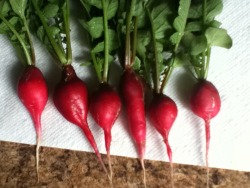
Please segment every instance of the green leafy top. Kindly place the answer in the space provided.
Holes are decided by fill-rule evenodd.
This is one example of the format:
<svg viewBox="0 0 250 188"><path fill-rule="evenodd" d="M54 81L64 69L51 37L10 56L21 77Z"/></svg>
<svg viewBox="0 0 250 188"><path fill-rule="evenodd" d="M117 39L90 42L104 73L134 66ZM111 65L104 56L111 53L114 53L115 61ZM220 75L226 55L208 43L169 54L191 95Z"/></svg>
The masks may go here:
<svg viewBox="0 0 250 188"><path fill-rule="evenodd" d="M206 79L207 77L210 60L211 51L211 47L217 46L229 49L232 45L232 38L228 35L226 30L220 27L221 23L216 20L215 21L215 17L222 12L223 5L222 0L199 0L198 2L191 4L188 16L189 19L187 25L185 33L183 39L183 43L189 57L190 62L195 73L198 79Z"/></svg>
<svg viewBox="0 0 250 188"><path fill-rule="evenodd" d="M176 31L170 38L171 42L176 46L175 50L175 52L184 34L186 26L186 24L188 17L189 10L191 2L191 0L180 0L180 2L178 10L178 15L175 19L173 25L173 26Z"/></svg>
<svg viewBox="0 0 250 188"><path fill-rule="evenodd" d="M29 15L30 6L27 2L27 0L21 0L17 1L13 0L1 0L0 3L0 34L6 34L15 48L16 48L19 58L23 64L27 65L34 65L35 63L35 55L33 45L31 38L31 36L28 25L29 21Z"/></svg>
<svg viewBox="0 0 250 188"><path fill-rule="evenodd" d="M165 51L172 52L173 44L169 42L169 38L174 33L174 29L171 24L176 15L177 6L176 2L160 0L159 1L149 0L146 1L142 0L121 1L119 2L124 6L119 6L120 7L118 18L118 35L119 37L121 50L125 51L125 54L123 51L124 57L119 58L124 64L125 69L132 68L138 73L145 78L146 82L153 87L156 93L160 92L162 77L168 66L168 60L164 57Z"/></svg>
<svg viewBox="0 0 250 188"><path fill-rule="evenodd" d="M70 64L72 63L72 53L70 37L69 11L69 0L50 0L46 1L40 0L31 0L32 2L35 14L33 14L31 18L32 20L32 27L34 32L37 36L47 47L49 51L57 62L63 65Z"/></svg>
<svg viewBox="0 0 250 188"><path fill-rule="evenodd" d="M143 50L145 55L144 54L143 60L145 63L144 69L149 69L146 71L149 76L148 77L147 82L152 85L152 87L156 93L162 92L163 85L163 81L162 79L164 74L166 74L167 70L171 67L169 63L169 58L166 58L164 54L168 53L172 53L172 48L173 44L169 40L171 36L173 36L174 31L174 27L172 25L173 20L176 16L176 9L177 7L176 2L162 1L155 1L151 0L145 5L145 9L147 13L148 22L149 24L143 30L150 33L150 38L149 43L144 46L142 44L138 45L137 50L141 58ZM179 25L176 26L182 27L181 16ZM180 33L182 29L178 29ZM180 40L179 38L176 39ZM153 80L153 82L150 81Z"/></svg>
<svg viewBox="0 0 250 188"><path fill-rule="evenodd" d="M173 27L175 30L175 31L170 37L170 42L171 40L173 46L171 50L172 55L171 58L168 59L168 63L164 70L164 75L162 79L162 83L161 85L160 92L163 92L164 88L165 87L174 68L178 63L179 59L181 60L179 61L183 61L183 56L179 49L177 48L179 48L180 43L185 33L186 25L188 18L189 11L191 3L191 0L180 0L179 3L178 12L178 16L174 19L173 23ZM179 54L178 51L178 49L179 50Z"/></svg>
<svg viewBox="0 0 250 188"><path fill-rule="evenodd" d="M110 63L114 61L114 50L118 48L118 42L117 35L114 28L111 27L111 23L113 22L118 9L118 0L102 0L100 3L100 0L81 0L87 15L84 19L80 20L81 25L85 28L91 38L91 42L93 45L91 49L91 53L92 61L91 63L94 67L98 78L100 82L107 82L108 78L108 72Z"/></svg>
<svg viewBox="0 0 250 188"><path fill-rule="evenodd" d="M151 79L150 70L150 64L146 63L147 59L147 48L151 41L151 37L150 32L147 28L148 28L148 20L147 15L145 10L145 6L146 0L133 0L129 1L121 0L119 2L118 22L116 27L119 38L120 49L118 51L120 61L122 66L126 69L132 69L143 76L149 83ZM159 37L161 33L161 29L159 27Z"/></svg>

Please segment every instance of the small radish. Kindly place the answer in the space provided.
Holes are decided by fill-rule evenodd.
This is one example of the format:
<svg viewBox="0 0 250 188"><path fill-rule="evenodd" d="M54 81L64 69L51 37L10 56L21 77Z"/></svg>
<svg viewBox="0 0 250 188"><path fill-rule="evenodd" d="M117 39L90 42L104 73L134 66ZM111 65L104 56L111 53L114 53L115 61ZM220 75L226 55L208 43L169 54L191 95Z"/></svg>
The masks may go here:
<svg viewBox="0 0 250 188"><path fill-rule="evenodd" d="M120 59L125 59L122 62L122 66L124 67L124 71L120 81L121 93L124 101L128 123L129 131L137 149L137 151L142 168L143 172L143 183L146 188L146 171L144 162L146 146L146 128L145 105L144 96L145 92L145 88L144 81L139 74L140 70L136 68L135 64L137 55L137 43L138 19L139 21L138 15L135 15L136 4L136 0L131 0L123 7L126 14L125 20L123 14L120 14L120 19L124 19L124 23L127 24L122 26L122 22L117 22L121 25L118 25L118 35L122 44L125 44L125 48L122 46L118 52L120 55ZM124 26L126 27L126 34L123 30Z"/></svg>
<svg viewBox="0 0 250 188"><path fill-rule="evenodd" d="M144 174L144 184L146 187L146 178L144 162L145 149L146 139L146 123L144 101L144 84L140 76L135 73L132 69L127 69L123 74L122 78L121 79L121 89L123 98L125 103L126 113L128 120L129 129L136 146L137 146L137 149Z"/></svg>
<svg viewBox="0 0 250 188"><path fill-rule="evenodd" d="M115 5L110 13L110 5L113 4L106 0L100 0L96 4L90 1L81 1L85 10L84 12L88 12L84 20L81 20L82 25L88 33L92 43L91 48L91 63L95 70L95 72L100 84L98 90L91 96L90 107L90 112L92 116L95 121L104 131L106 148L111 180L110 182L112 187L112 169L110 157L111 133L112 126L113 126L120 112L121 107L121 103L119 95L116 92L108 83L110 73L109 69L112 62L113 64L115 57L115 51L118 46L117 34L110 24L112 22L117 22L113 20L116 16L116 12L118 9L118 1L115 1ZM98 35L96 31L96 22L92 20L101 20L101 22L98 21ZM98 9L95 8L98 3ZM88 11L92 9L96 11Z"/></svg>
<svg viewBox="0 0 250 188"><path fill-rule="evenodd" d="M171 187L174 188L174 175L172 155L172 151L169 142L169 134L178 113L178 110L175 102L171 98L164 94L164 90L175 67L175 61L179 54L178 53L182 50L179 50L179 45L181 41L183 35L185 31L185 27L188 15L191 0L180 0L179 4L177 17L174 20L172 25L167 26L173 29L173 32L169 32L167 27L158 23L163 23L162 20L166 20L169 15L168 9L169 7L168 3L162 2L155 7L151 7L150 3L146 6L146 10L148 18L150 22L150 26L149 27L151 35L152 45L147 46L147 54L153 54L149 62L149 67L152 67L151 75L152 81L148 81L154 95L149 107L149 116L151 123L162 136L165 143L170 164L171 180ZM164 54L166 51L172 55L168 59L164 59ZM159 30L164 34L158 35ZM159 12L157 11L161 10L158 14L154 14L154 12ZM170 39L167 42L166 39ZM159 48L160 45L163 48Z"/></svg>
<svg viewBox="0 0 250 188"><path fill-rule="evenodd" d="M205 124L206 140L206 161L207 175L209 175L208 158L209 154L210 136L210 120L216 116L219 113L221 105L220 96L218 91L214 85L210 82L206 80L202 79L203 80L198 80L198 82L194 87L190 102L191 106L191 110L194 111L192 112L204 120Z"/></svg>
<svg viewBox="0 0 250 188"><path fill-rule="evenodd" d="M205 159L207 175L206 178L206 187L209 188L209 169L208 162L210 139L210 120L216 116L219 113L221 104L219 93L216 88L211 82L207 81L208 73L211 57L212 47L215 46L222 47L228 49L230 49L232 45L232 40L225 29L221 28L221 24L215 25L212 23L219 22L214 18L221 13L223 5L223 0L218 0L215 6L213 1L204 0L198 3L193 1L191 4L189 13L197 10L197 6L203 7L198 11L199 16L188 20L187 26L188 25L195 22L200 22L200 28L195 30L191 30L184 33L183 42L184 48L187 53L185 58L189 63L189 69L192 74L196 78L197 82L194 87L190 102L191 108L194 114L195 114L204 120L205 124L206 140L206 150ZM214 9L220 10L215 13L209 8L214 5ZM203 42L199 41L202 37ZM214 33L221 33L218 35ZM202 43L203 47L201 47L201 43Z"/></svg>
<svg viewBox="0 0 250 188"><path fill-rule="evenodd" d="M111 176L112 178L112 171L110 159L110 147L112 138L111 134L111 130L120 112L121 106L121 101L119 96L115 90L109 85L106 83L101 83L99 87L97 91L96 91L91 95L90 106L90 112L93 118L97 124L98 125L102 128L104 132L106 149Z"/></svg>
<svg viewBox="0 0 250 188"><path fill-rule="evenodd" d="M47 87L46 82L40 70L34 66L30 65L26 67L19 80L17 88L18 91L18 95L20 99L26 108L29 112L33 120L35 127L37 136L36 157L36 165L38 180L39 182L39 177L38 173L39 167L39 151L42 133L41 126L41 115L44 109L48 99L48 91Z"/></svg>
<svg viewBox="0 0 250 188"><path fill-rule="evenodd" d="M61 81L57 85L54 92L53 96L53 100L55 105L58 110L64 117L66 119L70 122L80 127L84 133L95 152L102 166L107 174L106 166L104 165L100 154L93 136L88 126L87 120L88 108L88 94L86 86L84 82L78 78L72 65L63 65L62 76Z"/></svg>
<svg viewBox="0 0 250 188"><path fill-rule="evenodd" d="M150 104L149 109L149 117L152 124L157 130L160 133L164 140L164 142L166 146L169 159L171 168L171 179L173 180L173 169L172 156L172 152L171 148L169 144L168 136L174 122L177 116L178 111L177 107L175 103L172 99L167 96L163 94L155 94ZM172 188L173 186L173 181L172 182Z"/></svg>

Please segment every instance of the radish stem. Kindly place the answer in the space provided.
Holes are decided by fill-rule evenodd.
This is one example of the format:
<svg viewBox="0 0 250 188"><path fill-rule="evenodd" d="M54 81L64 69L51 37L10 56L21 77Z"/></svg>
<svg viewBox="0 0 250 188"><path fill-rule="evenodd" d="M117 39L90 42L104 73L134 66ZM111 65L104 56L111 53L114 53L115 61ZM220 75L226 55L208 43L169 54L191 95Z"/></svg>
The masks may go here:
<svg viewBox="0 0 250 188"><path fill-rule="evenodd" d="M137 42L137 37L138 23L138 17L135 17L134 21L134 25L133 38L132 53L131 62L131 64L132 66L135 61L136 52Z"/></svg>
<svg viewBox="0 0 250 188"><path fill-rule="evenodd" d="M70 37L70 32L69 17L69 0L66 0L66 4L65 2L66 9L62 9L63 11L63 16L65 28L66 37L67 49L66 47L67 59L67 64L71 64L72 62L72 51Z"/></svg>
<svg viewBox="0 0 250 188"><path fill-rule="evenodd" d="M10 21L6 20L0 13L0 19L4 20L3 21L9 28L17 38L23 48L24 53L26 58L26 62L25 63L29 65L34 65L35 62L32 62L29 52L29 50L28 50L26 45L25 44L25 43L19 34L15 29L9 22Z"/></svg>
<svg viewBox="0 0 250 188"><path fill-rule="evenodd" d="M112 168L110 154L111 137L111 135L110 131L106 131L108 130L104 131L105 138L105 142L107 154L108 163L110 172L111 184L112 182L112 173L113 175L112 170Z"/></svg>
<svg viewBox="0 0 250 188"><path fill-rule="evenodd" d="M113 183L112 179L113 173L112 168L110 155L110 151L107 151L107 156L108 162L110 173L110 181L111 187L113 187Z"/></svg>
<svg viewBox="0 0 250 188"><path fill-rule="evenodd" d="M143 179L144 187L146 188L147 187L146 182L146 172L144 163L144 159L142 158L140 158L140 162L143 170Z"/></svg>
<svg viewBox="0 0 250 188"><path fill-rule="evenodd" d="M154 81L154 89L156 93L160 93L160 82L159 77L160 79L159 66L158 68L159 64L158 54L157 47L156 38L155 34L155 30L152 17L151 16L150 12L148 8L146 8L147 13L150 21L151 27L151 31L153 44L154 50L154 56L155 70L154 74L155 72L155 79L153 79Z"/></svg>
<svg viewBox="0 0 250 188"><path fill-rule="evenodd" d="M130 38L130 24L132 17L132 9L134 8L135 0L131 0L131 4L130 9L126 16L126 38L125 55L125 69L127 69L131 67L131 48L130 41L131 43Z"/></svg>
<svg viewBox="0 0 250 188"><path fill-rule="evenodd" d="M36 165L37 179L38 184L39 182L39 152L41 139L41 135L39 133L37 136L37 140L36 143L37 141L36 146Z"/></svg>
<svg viewBox="0 0 250 188"><path fill-rule="evenodd" d="M165 139L164 142L166 146L169 159L170 165L171 179L171 187L174 188L174 182L173 175L174 177L173 171L173 167L172 156L172 152L171 148L167 139ZM167 137L165 138L168 138L168 134Z"/></svg>
<svg viewBox="0 0 250 188"><path fill-rule="evenodd" d="M206 134L205 132L206 136L206 163L207 179L207 188L209 188L209 164L208 160L209 158L209 154L210 138L210 119L206 119L208 120L205 120L205 130Z"/></svg>
<svg viewBox="0 0 250 188"><path fill-rule="evenodd" d="M60 47L56 45L58 44L56 42L55 40L51 34L50 35L50 30L48 25L44 18L43 14L39 8L36 2L34 1L36 0L32 0L33 5L37 14L41 21L45 31L46 31L47 35L52 46L55 51L55 52L57 55L57 57L62 64L66 65L68 62L68 61L65 57L64 51L61 51Z"/></svg>
<svg viewBox="0 0 250 188"><path fill-rule="evenodd" d="M41 140L42 131L41 130L41 117L39 116L34 116L33 120L34 122L36 132L37 136L36 141L36 165L37 179L38 184L39 182L39 152Z"/></svg>
<svg viewBox="0 0 250 188"><path fill-rule="evenodd" d="M108 71L109 63L108 59L109 55L109 42L108 25L107 10L107 6L105 0L102 0L103 14L104 31L104 62L103 77L103 81L106 82L107 82L108 78Z"/></svg>

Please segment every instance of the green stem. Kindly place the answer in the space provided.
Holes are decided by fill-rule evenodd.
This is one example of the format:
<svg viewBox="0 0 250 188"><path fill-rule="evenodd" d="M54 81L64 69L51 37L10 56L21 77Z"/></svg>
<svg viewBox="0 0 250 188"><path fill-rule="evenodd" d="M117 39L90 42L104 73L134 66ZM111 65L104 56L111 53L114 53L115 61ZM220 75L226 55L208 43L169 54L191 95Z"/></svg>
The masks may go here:
<svg viewBox="0 0 250 188"><path fill-rule="evenodd" d="M108 78L108 73L109 63L108 59L109 55L109 43L108 26L107 9L106 1L104 0L102 0L103 14L104 33L104 62L103 75L103 79L101 79L105 82L107 82Z"/></svg>
<svg viewBox="0 0 250 188"><path fill-rule="evenodd" d="M135 61L136 52L137 42L137 37L138 23L138 17L136 16L134 21L134 25L133 38L132 53L131 62L131 64L132 66Z"/></svg>
<svg viewBox="0 0 250 188"><path fill-rule="evenodd" d="M31 37L31 35L28 24L26 19L23 19L24 26L26 29L27 34L30 47L31 57L31 61L32 65L35 65L35 54L34 47Z"/></svg>
<svg viewBox="0 0 250 188"><path fill-rule="evenodd" d="M130 62L131 58L130 39L130 25L132 17L132 11L134 7L135 0L131 0L130 10L129 11L126 16L126 38L125 55L125 69L127 69L131 67L131 60Z"/></svg>
<svg viewBox="0 0 250 188"><path fill-rule="evenodd" d="M70 30L69 15L69 0L66 0L66 7L67 8L63 9L64 27L66 32L66 43L67 49L66 47L67 60L67 64L71 64L72 62L72 50L71 45L70 34Z"/></svg>
<svg viewBox="0 0 250 188"><path fill-rule="evenodd" d="M65 57L65 52L60 50L60 48L57 44L55 40L51 34L50 33L49 27L44 18L42 13L38 7L35 1L36 0L32 0L32 2L37 14L39 17L42 23L47 35L54 50L57 55L57 56L59 60L62 64L67 64L67 61Z"/></svg>
<svg viewBox="0 0 250 188"><path fill-rule="evenodd" d="M211 47L208 47L207 52L206 56L207 54L207 58L205 70L204 79L207 79L208 72L210 60L211 52Z"/></svg>
<svg viewBox="0 0 250 188"><path fill-rule="evenodd" d="M29 51L25 43L19 34L11 24L0 14L0 19L4 20L3 21L9 28L17 38L23 48L23 49L26 59L27 62L25 62L29 65L32 65L33 64L31 59Z"/></svg>
<svg viewBox="0 0 250 188"><path fill-rule="evenodd" d="M64 50L62 39L62 36L61 38L60 33L58 33L58 35L57 33L55 37L58 41L58 43L57 43L61 51L65 51Z"/></svg>
<svg viewBox="0 0 250 188"><path fill-rule="evenodd" d="M203 23L203 31L205 28L204 27L206 23L206 17L207 11L206 13L207 4L207 0L203 0L202 13L203 11L203 21L202 19Z"/></svg>
<svg viewBox="0 0 250 188"><path fill-rule="evenodd" d="M160 75L158 66L159 61L157 53L157 45L156 47L157 43L156 42L155 31L152 18L150 14L150 12L148 8L146 8L147 13L150 21L151 27L152 38L154 50L155 62L155 71L154 86L155 92L158 93L160 92Z"/></svg>
<svg viewBox="0 0 250 188"><path fill-rule="evenodd" d="M98 77L99 82L102 82L102 79L101 72L97 70L99 70L97 62L95 55L95 53L91 52L91 55L93 62L97 77Z"/></svg>
<svg viewBox="0 0 250 188"><path fill-rule="evenodd" d="M202 21L203 22L202 25L202 31L204 35L206 28L206 14L207 14L206 10L207 4L207 0L203 0L202 9L203 14ZM205 78L206 70L206 51L203 51L202 54L202 62L203 70L200 72L202 72L201 77L204 78Z"/></svg>
<svg viewBox="0 0 250 188"><path fill-rule="evenodd" d="M206 65L206 51L205 51L203 52L202 53L202 66L203 66L201 71L201 75L203 79L205 75Z"/></svg>
<svg viewBox="0 0 250 188"><path fill-rule="evenodd" d="M166 70L164 76L160 89L160 93L163 93L163 91L168 82L169 79L171 74L172 74L173 70L174 69L173 64L175 60L175 53L174 53L171 64L170 65L167 70L167 72Z"/></svg>

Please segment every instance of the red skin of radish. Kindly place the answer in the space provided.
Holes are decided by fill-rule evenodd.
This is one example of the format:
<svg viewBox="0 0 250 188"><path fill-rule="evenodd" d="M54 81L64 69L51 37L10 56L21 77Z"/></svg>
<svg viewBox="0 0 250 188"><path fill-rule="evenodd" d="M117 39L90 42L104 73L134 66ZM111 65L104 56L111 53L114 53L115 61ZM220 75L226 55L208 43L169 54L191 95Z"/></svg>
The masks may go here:
<svg viewBox="0 0 250 188"><path fill-rule="evenodd" d="M149 109L149 117L152 124L162 136L167 149L167 151L170 163L171 171L171 181L172 187L174 187L173 176L173 169L172 156L172 152L168 139L169 133L176 118L178 113L178 110L175 102L169 97L161 93L162 94L155 94L150 104Z"/></svg>
<svg viewBox="0 0 250 188"><path fill-rule="evenodd" d="M19 98L30 114L33 120L35 126L37 137L37 138L36 161L38 181L39 181L38 171L39 159L39 150L42 131L41 133L41 115L44 109L48 99L48 91L46 82L40 70L36 67L32 65L30 65L26 67L19 80L17 88Z"/></svg>
<svg viewBox="0 0 250 188"><path fill-rule="evenodd" d="M87 88L84 82L78 78L72 65L66 65L63 67L61 80L56 87L53 96L54 103L59 112L62 114L65 119L81 128L88 140L95 152L106 173L106 168L105 168L95 141L87 122L88 106L88 95Z"/></svg>
<svg viewBox="0 0 250 188"><path fill-rule="evenodd" d="M205 80L200 80L194 87L193 93L191 99L191 109L193 112L195 114L200 117L206 121L210 120L211 119L217 115L220 110L221 104L219 93L215 86L210 82Z"/></svg>
<svg viewBox="0 0 250 188"><path fill-rule="evenodd" d="M166 145L169 159L171 164L172 162L172 153L168 140L169 133L176 118L178 113L178 111L177 107L175 103L172 99L167 96L163 94L156 94L152 100L149 107L149 117L152 124L162 136Z"/></svg>
<svg viewBox="0 0 250 188"><path fill-rule="evenodd" d="M145 151L146 135L146 120L145 116L144 97L144 83L139 75L136 74L133 70L129 69L127 69L124 73L121 80L121 86L122 94L124 99L126 110L126 115L127 115L130 132L135 143L136 144L139 155L141 162L144 158Z"/></svg>
<svg viewBox="0 0 250 188"><path fill-rule="evenodd" d="M107 83L103 83L99 86L98 90L93 93L91 98L90 105L90 112L93 118L98 125L104 130L106 150L109 155L110 152L110 148L112 136L111 138L111 130L120 112L121 106L121 101L119 96L115 90L109 85Z"/></svg>
<svg viewBox="0 0 250 188"><path fill-rule="evenodd" d="M219 112L220 111L221 103L220 96L218 91L214 85L210 82L206 80L199 80L197 84L194 86L193 95L192 93L190 104L191 104L191 108L192 112L201 118L205 121L206 139L206 159L207 175L208 177L209 172L208 163L208 156L210 140L210 119L214 118ZM208 186L208 181L209 179L207 178L207 184Z"/></svg>
<svg viewBox="0 0 250 188"><path fill-rule="evenodd" d="M48 99L48 91L46 82L40 70L34 66L31 65L26 68L25 69L19 80L18 85L18 95L20 99L29 112L34 122L37 134L41 136L41 115L44 109Z"/></svg>

